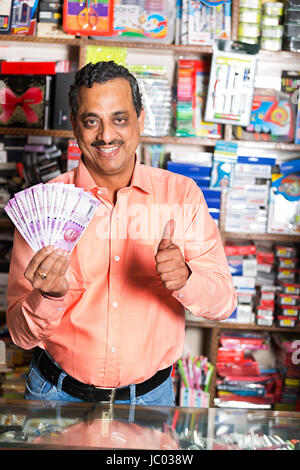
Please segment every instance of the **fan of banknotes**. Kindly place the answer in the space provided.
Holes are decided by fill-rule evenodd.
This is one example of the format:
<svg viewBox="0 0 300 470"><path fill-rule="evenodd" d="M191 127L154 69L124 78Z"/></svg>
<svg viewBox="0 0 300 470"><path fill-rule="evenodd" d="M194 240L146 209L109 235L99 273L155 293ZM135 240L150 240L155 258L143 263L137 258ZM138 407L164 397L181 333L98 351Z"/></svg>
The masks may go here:
<svg viewBox="0 0 300 470"><path fill-rule="evenodd" d="M32 250L36 252L45 246L52 245L56 248L60 248L70 253L75 246L91 220L98 206L100 201L88 193L72 184L67 184L58 182L45 184L41 183L26 189L15 194L13 198L8 202L4 209L16 227L30 246Z"/></svg>

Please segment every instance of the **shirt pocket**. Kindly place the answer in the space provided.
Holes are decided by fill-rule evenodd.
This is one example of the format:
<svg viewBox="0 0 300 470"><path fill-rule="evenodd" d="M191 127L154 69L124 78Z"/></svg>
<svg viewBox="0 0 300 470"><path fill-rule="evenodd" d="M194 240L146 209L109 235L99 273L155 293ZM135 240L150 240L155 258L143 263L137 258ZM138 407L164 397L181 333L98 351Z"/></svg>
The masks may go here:
<svg viewBox="0 0 300 470"><path fill-rule="evenodd" d="M135 285L135 289L138 290L146 288L149 288L149 286L160 282L160 278L158 274L156 269L156 265L155 256L157 251L157 247L152 244L138 242L134 244L133 251L133 262L132 273Z"/></svg>

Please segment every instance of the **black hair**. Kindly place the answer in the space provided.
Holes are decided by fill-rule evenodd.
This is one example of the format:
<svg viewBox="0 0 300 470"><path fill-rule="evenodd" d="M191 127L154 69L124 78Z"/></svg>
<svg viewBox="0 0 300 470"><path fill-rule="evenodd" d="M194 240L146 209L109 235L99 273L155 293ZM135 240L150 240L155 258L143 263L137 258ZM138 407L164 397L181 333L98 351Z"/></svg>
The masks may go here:
<svg viewBox="0 0 300 470"><path fill-rule="evenodd" d="M104 83L115 78L123 78L129 82L131 89L134 106L138 117L140 114L143 107L142 102L142 98L136 78L132 75L126 67L117 64L113 61L103 61L93 64L89 63L77 72L75 76L75 82L70 86L69 93L69 102L72 114L75 118L78 110L78 94L81 87L84 86L90 88L92 87L94 83Z"/></svg>

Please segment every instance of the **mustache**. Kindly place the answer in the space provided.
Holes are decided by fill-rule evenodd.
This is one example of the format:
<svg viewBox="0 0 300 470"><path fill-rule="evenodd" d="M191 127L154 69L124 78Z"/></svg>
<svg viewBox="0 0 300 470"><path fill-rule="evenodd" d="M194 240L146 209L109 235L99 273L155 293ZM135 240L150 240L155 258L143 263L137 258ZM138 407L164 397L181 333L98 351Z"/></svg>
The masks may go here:
<svg viewBox="0 0 300 470"><path fill-rule="evenodd" d="M96 147L109 145L112 146L116 145L120 145L124 144L124 141L117 139L109 142L105 142L104 140L97 141L99 140L93 142L91 145L91 146Z"/></svg>

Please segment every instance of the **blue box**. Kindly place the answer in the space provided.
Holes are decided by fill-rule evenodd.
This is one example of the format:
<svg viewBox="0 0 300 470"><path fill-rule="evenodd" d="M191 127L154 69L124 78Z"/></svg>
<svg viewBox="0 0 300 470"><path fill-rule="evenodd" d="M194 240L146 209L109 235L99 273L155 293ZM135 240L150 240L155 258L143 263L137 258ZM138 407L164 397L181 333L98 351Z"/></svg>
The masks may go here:
<svg viewBox="0 0 300 470"><path fill-rule="evenodd" d="M219 199L212 199L209 198L205 199L205 200L208 207L209 208L220 209L221 204L221 200Z"/></svg>
<svg viewBox="0 0 300 470"><path fill-rule="evenodd" d="M211 176L212 167L210 166L204 166L196 164L190 163L185 163L168 161L167 164L167 169L170 171L184 175L192 178L196 176L205 176L203 177Z"/></svg>
<svg viewBox="0 0 300 470"><path fill-rule="evenodd" d="M300 171L300 159L294 159L296 160L287 161L280 164L280 169L281 173L285 174L296 173Z"/></svg>
<svg viewBox="0 0 300 470"><path fill-rule="evenodd" d="M205 199L205 200L212 199L217 200L221 200L221 197L222 191L218 189L214 188L203 188L202 192Z"/></svg>
<svg viewBox="0 0 300 470"><path fill-rule="evenodd" d="M272 156L261 157L251 156L238 156L237 163L241 163L254 164L259 165L257 164L265 165L269 165L273 166L276 165L276 156L272 157Z"/></svg>
<svg viewBox="0 0 300 470"><path fill-rule="evenodd" d="M200 189L204 188L208 188L210 184L210 177L191 177L200 188Z"/></svg>

